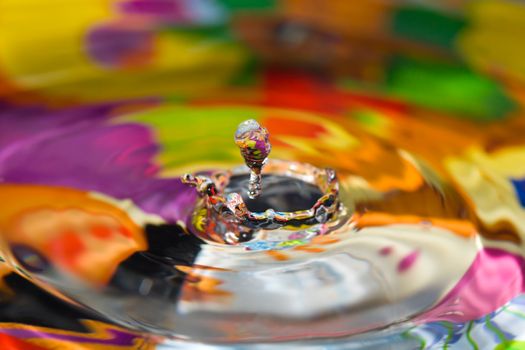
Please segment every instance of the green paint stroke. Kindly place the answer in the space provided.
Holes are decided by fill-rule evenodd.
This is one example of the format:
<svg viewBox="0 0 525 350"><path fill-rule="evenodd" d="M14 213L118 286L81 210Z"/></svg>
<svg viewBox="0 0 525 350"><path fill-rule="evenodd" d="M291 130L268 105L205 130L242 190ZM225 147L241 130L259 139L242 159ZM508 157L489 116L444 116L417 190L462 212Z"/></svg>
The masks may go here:
<svg viewBox="0 0 525 350"><path fill-rule="evenodd" d="M237 11L252 10L272 10L277 7L278 1L276 0L219 0L218 2L229 10L233 12Z"/></svg>
<svg viewBox="0 0 525 350"><path fill-rule="evenodd" d="M515 340L507 340L505 339L502 343L498 344L494 349L495 350L525 350L525 341ZM525 318L525 314L519 311L508 309L510 308L506 305L503 309L504 312L509 313L521 318ZM497 336L501 339L500 335ZM497 332L501 333L499 330Z"/></svg>
<svg viewBox="0 0 525 350"><path fill-rule="evenodd" d="M418 7L405 7L398 10L394 15L392 21L392 30L394 35L407 39L417 41L426 44L438 46L452 50L454 46L455 39L466 23L463 18L458 17L426 8Z"/></svg>
<svg viewBox="0 0 525 350"><path fill-rule="evenodd" d="M426 347L426 342L424 338L414 334L412 334L410 329L401 334L402 337L406 339L411 339L417 341L419 344L420 345L419 350L424 350Z"/></svg>
<svg viewBox="0 0 525 350"><path fill-rule="evenodd" d="M468 324L468 326L466 332L466 336L468 341L474 350L479 350L479 348L475 341L473 339L471 335L471 333L472 327L474 322L470 321Z"/></svg>
<svg viewBox="0 0 525 350"><path fill-rule="evenodd" d="M257 119L260 114L260 110L256 108L242 107L224 107L168 106L144 112L125 119L125 121L134 121L151 127L158 141L162 148L159 155L158 160L167 170L197 163L217 162L229 165L242 163L239 151L233 140L234 133L239 123L247 119Z"/></svg>
<svg viewBox="0 0 525 350"><path fill-rule="evenodd" d="M452 339L454 335L454 329L453 325L448 322L442 322L442 324L447 330L447 336L444 342L443 349L444 350L448 350L449 348L450 342Z"/></svg>
<svg viewBox="0 0 525 350"><path fill-rule="evenodd" d="M525 341L507 341L498 345L493 349L495 350L525 350Z"/></svg>
<svg viewBox="0 0 525 350"><path fill-rule="evenodd" d="M359 123L362 128L371 133L375 135L384 135L388 128L390 124L389 119L379 112L371 109L357 109L351 113L351 118Z"/></svg>
<svg viewBox="0 0 525 350"><path fill-rule="evenodd" d="M494 325L491 321L490 315L486 315L488 316L485 316L485 324L487 328L488 329L495 333L496 335L500 340L503 343L507 342L506 336L505 335L499 328Z"/></svg>
<svg viewBox="0 0 525 350"><path fill-rule="evenodd" d="M481 120L490 120L499 119L515 108L515 103L507 96L499 85L495 82L472 71L462 66L457 66L438 63L424 62L403 58L399 58L394 60L388 71L386 85L387 92L395 96L424 107L455 113L461 116Z"/></svg>
<svg viewBox="0 0 525 350"><path fill-rule="evenodd" d="M512 310L507 307L503 310L505 310L505 312L509 313L515 316L519 317L523 319L525 319L525 313L516 310Z"/></svg>

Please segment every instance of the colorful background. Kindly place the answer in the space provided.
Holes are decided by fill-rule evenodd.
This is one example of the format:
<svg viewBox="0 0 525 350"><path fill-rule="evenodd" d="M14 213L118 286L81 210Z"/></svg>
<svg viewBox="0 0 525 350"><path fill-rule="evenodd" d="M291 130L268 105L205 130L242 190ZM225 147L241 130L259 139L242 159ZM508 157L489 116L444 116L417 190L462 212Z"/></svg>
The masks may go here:
<svg viewBox="0 0 525 350"><path fill-rule="evenodd" d="M270 130L274 157L336 168L343 186L350 189L358 183L368 212L355 218L362 227L428 221L464 236L477 236L482 243L477 258L499 267L474 280L495 302L469 305L471 312L457 317L435 313L383 341L381 337L359 344L374 349L398 343L402 349L525 349L523 262L525 231L525 60L525 5L516 1L490 1L445 0L429 4L418 1L214 0L0 0L0 230L9 249L4 249L0 306L0 344L6 349L141 349L184 348L185 343L126 329L84 309L32 276L50 264L94 286L114 285L124 289L125 271L146 264L136 255L148 249L162 251L165 242L158 232L161 225L177 226L180 242L175 269L161 271L179 281L173 297L201 298L223 294L213 280L192 275L191 268L200 245L184 230L196 196L177 179L184 172L233 167L241 162L231 136L239 122L253 117ZM449 199L444 206L430 183L442 189ZM508 288L493 288L508 282Z"/></svg>

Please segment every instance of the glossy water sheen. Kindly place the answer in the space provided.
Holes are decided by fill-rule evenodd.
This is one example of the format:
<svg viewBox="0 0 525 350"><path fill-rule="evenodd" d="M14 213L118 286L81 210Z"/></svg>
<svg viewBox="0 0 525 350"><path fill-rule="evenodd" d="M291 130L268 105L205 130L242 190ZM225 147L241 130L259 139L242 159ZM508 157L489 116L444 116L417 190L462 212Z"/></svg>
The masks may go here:
<svg viewBox="0 0 525 350"><path fill-rule="evenodd" d="M249 5L233 1L180 1L180 8L167 1L79 2L71 7L58 0L48 0L45 8L29 0L0 2L0 84L0 208L1 258L0 344L21 349L522 349L525 345L524 255L525 223L525 131L522 50L512 37L523 38L524 6L514 2L442 3L440 8L421 8L401 2L388 5L370 0L351 7L346 0L329 2L321 12L314 1L254 1ZM242 193L251 210L273 209L287 211L309 208L319 195L318 189L294 178L301 162L336 169L344 211L326 223L298 229L283 228L243 237L238 244L226 244L218 237L205 238L194 234L202 224L195 212L198 192L180 181L182 173L234 169L244 162L233 139L238 123L252 118L269 131L273 158L289 162L290 174L272 174L263 169L263 193L258 199L247 199L247 178L234 175L227 190Z"/></svg>

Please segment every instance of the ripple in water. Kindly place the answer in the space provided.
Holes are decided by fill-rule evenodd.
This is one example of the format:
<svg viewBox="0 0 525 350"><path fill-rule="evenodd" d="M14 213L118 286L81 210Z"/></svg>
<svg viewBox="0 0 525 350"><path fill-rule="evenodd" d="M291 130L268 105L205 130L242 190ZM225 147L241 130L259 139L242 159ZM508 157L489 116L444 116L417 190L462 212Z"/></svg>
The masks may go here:
<svg viewBox="0 0 525 350"><path fill-rule="evenodd" d="M182 124L170 115L186 113L183 108L165 107L137 113L86 124L79 120L50 126L41 136L22 135L1 153L3 182L0 186L0 229L3 234L3 258L14 272L31 282L30 287L49 292L71 308L71 319L89 319L122 327L128 331L164 337L166 346L184 348L205 341L220 349L234 344L255 343L262 348L312 348L371 349L440 346L454 337L473 342L476 333L508 337L510 317L520 318L522 285L522 233L517 218L521 215L516 204L501 205L507 187L487 163L520 157L518 149L503 154L475 152L467 156L450 156L443 165L387 143L355 127L307 116L303 122L325 131L307 144L308 135L293 136L303 148L286 145L288 129L299 123L292 112L281 111L278 117L260 117L275 140L273 153L283 161L267 162L262 172L262 193L255 199L248 197L249 175L237 155L221 166L205 167L201 165L221 158L221 152L236 154L232 141L216 151L213 147L222 134L204 122L195 137L187 138L180 132L154 135L153 130L176 130ZM296 220L269 227L247 227L234 242L228 241L202 205L196 189L180 182L181 170L193 167L204 177L221 171L225 176L214 178L225 195L239 192L250 212L296 212L311 209L325 192L317 183L324 167L336 168L340 202L335 213L322 219ZM203 108L196 118L205 121L228 107ZM234 212L223 217L228 224L237 224ZM253 106L252 113L264 115L265 109ZM329 139L335 134L341 142L334 147Z"/></svg>

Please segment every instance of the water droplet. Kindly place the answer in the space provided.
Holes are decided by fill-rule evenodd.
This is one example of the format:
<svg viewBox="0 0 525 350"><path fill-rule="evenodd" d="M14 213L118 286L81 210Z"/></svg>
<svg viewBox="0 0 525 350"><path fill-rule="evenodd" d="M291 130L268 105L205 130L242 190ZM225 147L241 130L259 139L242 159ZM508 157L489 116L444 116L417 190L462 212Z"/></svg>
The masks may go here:
<svg viewBox="0 0 525 350"><path fill-rule="evenodd" d="M249 197L253 199L260 195L262 187L261 171L266 162L271 150L271 145L269 141L269 133L264 127L260 126L258 122L252 119L240 123L235 133L235 142L239 148L242 156L243 156L245 163L250 170L250 178L248 192Z"/></svg>

